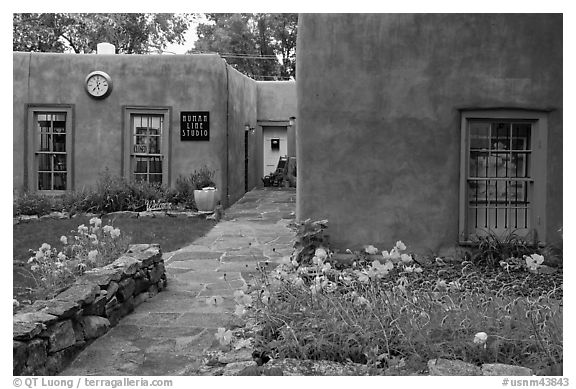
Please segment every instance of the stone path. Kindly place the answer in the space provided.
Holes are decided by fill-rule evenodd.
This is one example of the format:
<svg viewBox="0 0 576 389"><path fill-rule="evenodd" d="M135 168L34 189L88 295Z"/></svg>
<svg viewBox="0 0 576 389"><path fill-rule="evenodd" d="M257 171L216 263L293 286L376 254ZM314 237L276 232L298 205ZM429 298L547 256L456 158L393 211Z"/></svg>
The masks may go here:
<svg viewBox="0 0 576 389"><path fill-rule="evenodd" d="M67 376L80 375L138 375L194 375L206 350L217 345L214 335L218 327L228 327L235 322L233 292L242 286L256 270L258 262L269 261L274 263L291 254L293 232L287 227L295 216L295 189L266 189L252 190L226 211L225 217L209 233L192 244L177 251L163 254L168 278L168 288L137 307L133 313L122 319L120 323L85 349L61 375ZM206 299L212 296L222 296L224 301L219 304L207 304Z"/></svg>

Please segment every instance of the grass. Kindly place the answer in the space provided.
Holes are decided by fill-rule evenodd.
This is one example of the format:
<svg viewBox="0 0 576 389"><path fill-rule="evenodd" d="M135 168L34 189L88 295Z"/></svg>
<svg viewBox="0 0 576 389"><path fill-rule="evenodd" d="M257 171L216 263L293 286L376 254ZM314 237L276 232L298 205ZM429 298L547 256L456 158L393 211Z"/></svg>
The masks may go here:
<svg viewBox="0 0 576 389"><path fill-rule="evenodd" d="M54 247L62 246L59 240L62 235L67 235L81 224L88 226L90 218L82 216L69 219L43 219L26 223L20 223L13 226L13 293L19 300L31 298L30 288L34 288L36 284L26 262L30 256L29 249L37 250L43 243L47 243ZM215 225L214 221L197 218L176 218L172 217L142 218L130 218L126 216L102 216L103 224L111 224L121 230L123 234L128 234L131 244L140 243L159 243L163 252L174 251L191 243L198 238L204 235Z"/></svg>

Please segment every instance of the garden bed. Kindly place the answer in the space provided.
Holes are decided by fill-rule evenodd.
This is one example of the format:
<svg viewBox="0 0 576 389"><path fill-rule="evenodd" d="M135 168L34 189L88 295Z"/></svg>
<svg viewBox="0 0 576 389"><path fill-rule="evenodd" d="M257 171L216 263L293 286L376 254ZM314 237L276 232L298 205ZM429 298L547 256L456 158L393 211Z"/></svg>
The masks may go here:
<svg viewBox="0 0 576 389"><path fill-rule="evenodd" d="M47 292L40 290L33 290L38 288L37 276L31 271L28 261L31 255L30 249L37 250L41 245L46 243L53 247L61 246L60 237L78 229L78 225L89 225L89 221L94 215L86 214L72 217L62 218L55 215L51 217L26 217L13 225L13 297L21 303L30 304L35 300L47 297ZM198 238L204 235L215 225L215 221L206 219L204 214L196 212L116 212L102 216L102 222L120 229L125 236L127 241L133 244L153 242L159 244L165 252L173 251L191 243Z"/></svg>

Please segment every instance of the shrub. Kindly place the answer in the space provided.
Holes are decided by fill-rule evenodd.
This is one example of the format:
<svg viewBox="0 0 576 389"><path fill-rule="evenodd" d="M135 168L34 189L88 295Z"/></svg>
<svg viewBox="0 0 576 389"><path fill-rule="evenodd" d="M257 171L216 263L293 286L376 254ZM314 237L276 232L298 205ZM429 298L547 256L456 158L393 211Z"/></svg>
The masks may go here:
<svg viewBox="0 0 576 389"><path fill-rule="evenodd" d="M50 213L52 210L52 198L39 192L24 192L19 196L14 194L13 205L13 216L22 215L44 215Z"/></svg>
<svg viewBox="0 0 576 389"><path fill-rule="evenodd" d="M175 187L172 193L172 201L176 204L181 204L188 208L195 208L194 195L193 193L196 188L191 176L189 177L185 177L180 175L176 180Z"/></svg>
<svg viewBox="0 0 576 389"><path fill-rule="evenodd" d="M214 176L215 172L211 170L206 166L202 166L199 170L195 170L191 175L189 179L191 184L194 189L199 190L205 187L215 187Z"/></svg>
<svg viewBox="0 0 576 389"><path fill-rule="evenodd" d="M500 237L492 232L484 236L478 236L474 238L477 245L473 250L471 261L478 265L484 265L492 267L497 267L501 261L505 261L510 258L521 258L525 255L533 254L537 250L524 239L513 233Z"/></svg>
<svg viewBox="0 0 576 389"><path fill-rule="evenodd" d="M100 218L91 218L89 226L80 225L77 230L72 230L73 235L60 237L62 246L60 250L45 243L36 251L30 250L33 255L28 261L31 270L38 286L37 291L55 291L69 285L87 270L97 267L104 266L112 262L127 250L128 238L122 235L120 230L110 225L103 225Z"/></svg>

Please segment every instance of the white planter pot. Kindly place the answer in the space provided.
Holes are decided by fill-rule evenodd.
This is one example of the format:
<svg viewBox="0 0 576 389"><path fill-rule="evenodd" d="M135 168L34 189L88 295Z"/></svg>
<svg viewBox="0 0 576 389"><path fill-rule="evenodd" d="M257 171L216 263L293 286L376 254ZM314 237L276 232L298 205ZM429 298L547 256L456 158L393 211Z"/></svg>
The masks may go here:
<svg viewBox="0 0 576 389"><path fill-rule="evenodd" d="M194 190L194 197L196 205L198 211L207 212L214 211L217 203L217 189L211 188L204 188L201 190Z"/></svg>

